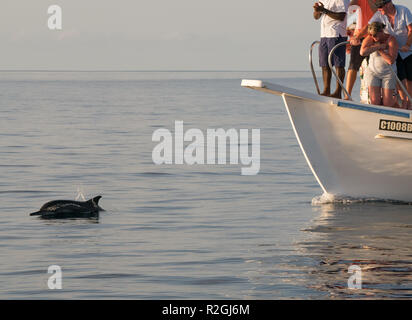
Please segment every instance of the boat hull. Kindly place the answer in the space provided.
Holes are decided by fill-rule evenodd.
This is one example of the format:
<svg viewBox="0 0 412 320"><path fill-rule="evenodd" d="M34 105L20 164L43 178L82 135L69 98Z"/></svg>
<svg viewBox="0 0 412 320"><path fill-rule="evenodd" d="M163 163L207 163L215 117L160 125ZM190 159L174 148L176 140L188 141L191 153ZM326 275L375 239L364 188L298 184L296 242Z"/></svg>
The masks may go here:
<svg viewBox="0 0 412 320"><path fill-rule="evenodd" d="M322 97L274 85L266 85L262 84L261 90L281 95L285 104L294 132L305 157L313 173L324 192L340 197L395 200L399 201L412 202L412 126L411 113L405 110L360 104L341 100Z"/></svg>

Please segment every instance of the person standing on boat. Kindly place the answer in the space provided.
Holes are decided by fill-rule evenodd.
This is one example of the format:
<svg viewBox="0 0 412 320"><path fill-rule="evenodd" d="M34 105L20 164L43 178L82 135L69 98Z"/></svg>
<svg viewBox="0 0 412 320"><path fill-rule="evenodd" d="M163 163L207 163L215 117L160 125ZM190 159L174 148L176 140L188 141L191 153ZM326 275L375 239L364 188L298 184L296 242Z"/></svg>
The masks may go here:
<svg viewBox="0 0 412 320"><path fill-rule="evenodd" d="M347 76L346 89L351 96L354 85L356 81L357 75L363 61L366 57L360 55L361 44L365 36L367 35L368 23L377 10L377 8L375 5L375 0L351 0L349 7L350 6L355 5L359 6L361 10L360 23L357 24L358 29L356 29L353 35L350 40L350 61ZM350 98L345 95L345 100Z"/></svg>
<svg viewBox="0 0 412 320"><path fill-rule="evenodd" d="M394 94L396 87L396 59L398 55L398 44L394 36L384 33L385 24L379 22L374 22L368 25L368 36L364 39L359 53L363 56L369 56L369 63L366 72L366 77L369 89L369 93L372 104L393 107L397 104Z"/></svg>
<svg viewBox="0 0 412 320"><path fill-rule="evenodd" d="M328 56L334 46L347 40L346 27L346 14L350 0L323 0L323 2L316 2L313 7L314 11L313 15L316 20L321 19L321 36L319 50L319 63L322 70L324 89L322 95L341 98L341 88L338 82L337 83L335 92L332 94L330 93L331 75L332 74L328 64ZM332 57L332 66L335 66L339 78L343 83L345 76L346 51L344 46L340 46L334 53Z"/></svg>
<svg viewBox="0 0 412 320"><path fill-rule="evenodd" d="M371 19L369 23L378 21L384 23L386 26L385 31L395 37L399 46L399 54L397 60L398 77L403 83L407 89L410 95L412 95L412 51L411 47L412 43L412 13L407 7L399 5L394 5L391 0L377 0L375 4L379 9ZM412 108L412 103L404 93L400 89L399 91L402 101L402 108Z"/></svg>

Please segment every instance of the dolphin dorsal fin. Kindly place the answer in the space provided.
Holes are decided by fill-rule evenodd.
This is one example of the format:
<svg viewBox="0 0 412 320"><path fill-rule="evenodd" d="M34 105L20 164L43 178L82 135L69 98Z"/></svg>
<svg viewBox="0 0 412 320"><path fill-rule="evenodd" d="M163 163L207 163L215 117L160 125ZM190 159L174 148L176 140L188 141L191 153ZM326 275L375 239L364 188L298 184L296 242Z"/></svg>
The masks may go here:
<svg viewBox="0 0 412 320"><path fill-rule="evenodd" d="M89 202L95 205L95 206L99 206L98 205L99 200L103 197L99 195L100 196L97 196L87 201L88 202Z"/></svg>

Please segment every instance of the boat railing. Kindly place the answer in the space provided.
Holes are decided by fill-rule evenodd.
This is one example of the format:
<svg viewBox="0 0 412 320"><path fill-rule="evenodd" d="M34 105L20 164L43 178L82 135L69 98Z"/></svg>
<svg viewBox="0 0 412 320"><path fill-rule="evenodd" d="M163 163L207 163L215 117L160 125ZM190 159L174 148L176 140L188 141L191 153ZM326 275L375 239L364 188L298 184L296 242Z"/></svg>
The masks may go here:
<svg viewBox="0 0 412 320"><path fill-rule="evenodd" d="M312 55L313 49L314 48L316 44L320 44L320 41L314 41L311 45L309 54L309 58L310 66L312 74L317 91L320 96L320 92L319 85L317 79L316 74L314 70L313 63Z"/></svg>
<svg viewBox="0 0 412 320"><path fill-rule="evenodd" d="M328 57L328 61L329 67L333 73L337 80L339 84L345 93L347 97L351 100L353 100L351 96L346 89L338 76L336 72L332 67L332 56L338 47L349 44L349 40L344 42L340 43L333 47ZM313 49L316 45L321 43L319 41L315 41L310 45L309 59L311 71L318 94L320 94L319 84L318 83L315 71L314 71L312 54L313 56ZM403 93L409 98L409 101L412 101L412 98L408 91L402 82L398 77L395 71L391 68L390 69Z"/></svg>
<svg viewBox="0 0 412 320"><path fill-rule="evenodd" d="M334 46L330 52L328 57L328 61L329 67L335 76L341 88L342 88L349 100L353 100L351 96L346 89L343 84L341 80L338 76L336 72L333 68L332 63L332 57L337 48L344 45L346 46L346 45L351 42L347 41L344 41Z"/></svg>
<svg viewBox="0 0 412 320"><path fill-rule="evenodd" d="M328 57L328 61L329 67L332 71L336 78L339 84L351 101L352 100L353 100L351 96L346 89L336 73L336 72L332 67L331 59L334 52L339 46L345 45L350 42L346 41L338 44L332 49ZM313 61L313 57L312 59L313 53L313 49L316 45L321 43L319 41L315 41L311 44L310 48L309 57L310 66L315 85L317 90L318 94L320 94L319 84L318 83L315 71L314 72Z"/></svg>
<svg viewBox="0 0 412 320"><path fill-rule="evenodd" d="M409 101L411 101L412 103L412 99L411 96L406 88L402 82L398 77L396 73L391 66L390 69L393 75L396 79L399 86L406 96L408 97Z"/></svg>

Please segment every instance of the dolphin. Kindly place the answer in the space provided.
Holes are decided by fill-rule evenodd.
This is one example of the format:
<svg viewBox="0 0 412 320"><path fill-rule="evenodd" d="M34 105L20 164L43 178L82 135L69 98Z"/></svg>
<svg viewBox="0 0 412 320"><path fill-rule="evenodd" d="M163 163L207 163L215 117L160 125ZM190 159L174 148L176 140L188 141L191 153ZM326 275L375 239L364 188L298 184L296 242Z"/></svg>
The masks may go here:
<svg viewBox="0 0 412 320"><path fill-rule="evenodd" d="M87 201L58 200L48 202L41 207L39 211L31 213L30 212L30 216L34 216L38 215L45 219L51 219L74 218L81 218L98 217L100 211L105 211L97 204L102 196L97 196Z"/></svg>

